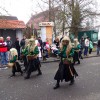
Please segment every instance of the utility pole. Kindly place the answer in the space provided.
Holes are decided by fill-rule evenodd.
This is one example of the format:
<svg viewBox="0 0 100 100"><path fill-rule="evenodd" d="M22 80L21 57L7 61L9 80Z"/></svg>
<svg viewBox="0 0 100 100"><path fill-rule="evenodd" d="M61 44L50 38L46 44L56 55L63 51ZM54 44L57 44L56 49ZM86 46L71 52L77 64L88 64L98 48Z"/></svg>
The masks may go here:
<svg viewBox="0 0 100 100"><path fill-rule="evenodd" d="M64 5L64 8L63 13L64 11L63 15L64 13L63 20L63 36L65 32L65 8L66 0L63 1Z"/></svg>
<svg viewBox="0 0 100 100"><path fill-rule="evenodd" d="M49 23L51 20L51 0L49 0Z"/></svg>

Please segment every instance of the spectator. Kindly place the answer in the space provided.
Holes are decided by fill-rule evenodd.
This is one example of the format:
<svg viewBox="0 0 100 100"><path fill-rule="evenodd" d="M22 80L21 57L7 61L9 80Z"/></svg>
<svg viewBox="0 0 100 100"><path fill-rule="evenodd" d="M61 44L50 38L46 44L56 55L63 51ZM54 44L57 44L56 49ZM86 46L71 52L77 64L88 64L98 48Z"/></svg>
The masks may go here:
<svg viewBox="0 0 100 100"><path fill-rule="evenodd" d="M23 36L23 38L20 43L21 48L23 48L25 46L25 42L26 36Z"/></svg>
<svg viewBox="0 0 100 100"><path fill-rule="evenodd" d="M8 43L4 42L4 38L2 37L0 37L0 47L1 59L1 66L2 68L6 68L7 62L8 64L7 57L7 44Z"/></svg>
<svg viewBox="0 0 100 100"><path fill-rule="evenodd" d="M81 47L79 53L79 58L83 59L83 57L82 57L84 46L85 48L84 38L82 37L80 41L80 45Z"/></svg>
<svg viewBox="0 0 100 100"><path fill-rule="evenodd" d="M15 45L16 50L17 48L18 56L18 60L20 60L20 47L19 42L19 38L16 38ZM23 46L24 46L24 45L23 44Z"/></svg>
<svg viewBox="0 0 100 100"><path fill-rule="evenodd" d="M40 61L42 57L41 51L41 47L39 42L37 46L38 46L39 54L38 56L39 58Z"/></svg>
<svg viewBox="0 0 100 100"><path fill-rule="evenodd" d="M49 46L48 42L43 42L43 60L47 60L45 59L48 58L48 52Z"/></svg>
<svg viewBox="0 0 100 100"><path fill-rule="evenodd" d="M97 47L97 55L99 55L100 47L100 40L98 40Z"/></svg>
<svg viewBox="0 0 100 100"><path fill-rule="evenodd" d="M80 41L80 43L82 51L83 51L83 50L85 46L85 42L83 36Z"/></svg>
<svg viewBox="0 0 100 100"><path fill-rule="evenodd" d="M11 49L12 45L11 37L9 35L6 39L7 46L8 52L7 51L7 56L8 62L10 57L9 54L10 54L9 50Z"/></svg>
<svg viewBox="0 0 100 100"><path fill-rule="evenodd" d="M49 58L50 51L50 47L49 40L47 37L46 42L46 48L48 52L48 54L47 58Z"/></svg>
<svg viewBox="0 0 100 100"><path fill-rule="evenodd" d="M54 44L57 46L55 47L59 49L60 45L60 43L59 38L57 38L54 40Z"/></svg>
<svg viewBox="0 0 100 100"><path fill-rule="evenodd" d="M90 40L89 45L89 54L91 54L93 47L93 42L89 39Z"/></svg>
<svg viewBox="0 0 100 100"><path fill-rule="evenodd" d="M42 43L41 37L38 37L38 41L40 45L41 49L40 50L42 55L42 51L43 47L42 48L43 44L43 41Z"/></svg>
<svg viewBox="0 0 100 100"><path fill-rule="evenodd" d="M89 44L89 38L88 36L85 40L85 45L84 56L87 56L88 52Z"/></svg>
<svg viewBox="0 0 100 100"><path fill-rule="evenodd" d="M62 35L62 37L60 39L60 44L61 42L64 37L64 35Z"/></svg>

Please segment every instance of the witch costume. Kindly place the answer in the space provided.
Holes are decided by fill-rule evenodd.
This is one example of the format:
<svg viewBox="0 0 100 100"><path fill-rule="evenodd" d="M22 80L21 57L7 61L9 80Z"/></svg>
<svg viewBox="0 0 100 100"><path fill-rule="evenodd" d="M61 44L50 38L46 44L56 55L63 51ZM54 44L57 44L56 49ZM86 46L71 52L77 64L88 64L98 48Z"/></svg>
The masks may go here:
<svg viewBox="0 0 100 100"><path fill-rule="evenodd" d="M78 41L78 39L74 39L74 57L73 55L74 65L76 61L77 63L78 61L78 65L79 63L80 65L79 54L81 47Z"/></svg>
<svg viewBox="0 0 100 100"><path fill-rule="evenodd" d="M60 86L59 82L60 84L60 80L62 82L64 80L66 81L64 82L69 82L70 80L70 84L71 86L74 82L74 77L78 76L78 75L74 67L73 63L73 59L74 51L71 46L70 43L71 45L69 37L64 37L62 41L62 46L61 51L59 55L61 58L61 60L59 64L59 67L55 75L54 79L58 81L57 82L54 88L55 89L59 88Z"/></svg>
<svg viewBox="0 0 100 100"><path fill-rule="evenodd" d="M13 75L14 77L16 72L20 72L22 76L23 74L23 73L21 69L21 67L18 61L17 62L18 56L18 54L16 49L15 48L11 48L10 50L11 58L10 63L13 63L12 69L12 73L11 78Z"/></svg>
<svg viewBox="0 0 100 100"><path fill-rule="evenodd" d="M23 59L25 70L24 68L24 72L26 72L28 64L27 58L28 52L28 47L29 39L26 39L25 41L25 45L22 49L21 54L21 58Z"/></svg>
<svg viewBox="0 0 100 100"><path fill-rule="evenodd" d="M36 75L42 75L42 73L40 69L41 65L38 57L39 52L38 47L39 46L35 45L35 41L32 37L29 41L28 53L27 57L28 61L28 66L26 71L26 75L25 79L29 79L32 72L38 70L38 74Z"/></svg>

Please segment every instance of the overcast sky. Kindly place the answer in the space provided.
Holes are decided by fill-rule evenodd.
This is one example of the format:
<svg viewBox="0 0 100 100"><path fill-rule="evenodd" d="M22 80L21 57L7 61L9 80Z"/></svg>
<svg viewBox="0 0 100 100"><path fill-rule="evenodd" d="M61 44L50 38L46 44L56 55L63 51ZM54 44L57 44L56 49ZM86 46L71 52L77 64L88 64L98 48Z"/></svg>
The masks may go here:
<svg viewBox="0 0 100 100"><path fill-rule="evenodd" d="M37 11L37 13L41 11L39 5L38 6L37 1L40 2L42 1L40 0L0 0L0 6L1 8L5 8L8 12L10 15L15 16L20 20L22 20L26 23L29 19L32 13L35 14ZM0 12L2 12L2 14L6 14L6 12L1 10Z"/></svg>
<svg viewBox="0 0 100 100"><path fill-rule="evenodd" d="M32 13L34 14L39 12L46 9L45 4L44 6L41 2L41 0L0 0L0 7L5 8L8 12L10 14L13 16L15 16L20 20L22 20L26 23L29 19L30 18ZM41 11L41 9L38 4L37 2L39 2L42 6L43 9ZM100 0L96 0L98 1L98 5L100 5ZM2 11L3 15L5 12L6 11Z"/></svg>

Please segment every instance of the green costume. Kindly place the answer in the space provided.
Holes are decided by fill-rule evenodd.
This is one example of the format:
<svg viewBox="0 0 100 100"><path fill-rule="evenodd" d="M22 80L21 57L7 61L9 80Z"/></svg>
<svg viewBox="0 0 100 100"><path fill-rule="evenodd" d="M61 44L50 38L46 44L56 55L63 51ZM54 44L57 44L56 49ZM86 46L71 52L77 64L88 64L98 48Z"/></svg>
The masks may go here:
<svg viewBox="0 0 100 100"><path fill-rule="evenodd" d="M89 43L89 49L93 49L93 44L91 40Z"/></svg>
<svg viewBox="0 0 100 100"><path fill-rule="evenodd" d="M61 55L63 59L63 61L67 60L68 62L72 63L73 61L74 49L71 49L69 55L66 55L67 46L63 46L63 48L61 52L62 55Z"/></svg>
<svg viewBox="0 0 100 100"><path fill-rule="evenodd" d="M33 51L30 52L30 48L29 47L28 57L30 55L31 56L32 54L32 57L36 58L34 59L29 60L29 64L27 70L27 77L26 75L25 79L29 79L32 72L38 70L38 75L41 75L42 73L40 69L40 62L37 56L39 53L38 46L36 46Z"/></svg>
<svg viewBox="0 0 100 100"><path fill-rule="evenodd" d="M79 65L80 64L79 55L81 47L79 43L75 48L74 46L74 50L75 52L73 57L74 63L74 65L77 60Z"/></svg>
<svg viewBox="0 0 100 100"><path fill-rule="evenodd" d="M13 56L13 57L10 61L10 63L12 63L16 62L17 58L17 55Z"/></svg>
<svg viewBox="0 0 100 100"><path fill-rule="evenodd" d="M21 50L23 51L21 53L26 56L28 55L28 47L25 48Z"/></svg>
<svg viewBox="0 0 100 100"><path fill-rule="evenodd" d="M71 56L71 58L74 54L74 49L71 49L69 55L66 55L67 46L63 46L63 48L61 52L63 58L67 58L67 56Z"/></svg>
<svg viewBox="0 0 100 100"><path fill-rule="evenodd" d="M38 46L36 46L34 50L32 51L34 52L28 52L29 55L35 55L39 54Z"/></svg>
<svg viewBox="0 0 100 100"><path fill-rule="evenodd" d="M79 50L81 47L79 43L77 46L77 47L74 48L74 50Z"/></svg>

